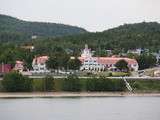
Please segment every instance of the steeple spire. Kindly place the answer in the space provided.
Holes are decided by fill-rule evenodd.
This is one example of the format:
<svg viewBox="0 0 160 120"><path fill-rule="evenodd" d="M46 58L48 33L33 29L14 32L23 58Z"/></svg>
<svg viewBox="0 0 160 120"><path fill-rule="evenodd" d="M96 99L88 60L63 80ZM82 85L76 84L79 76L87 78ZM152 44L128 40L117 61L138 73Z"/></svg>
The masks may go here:
<svg viewBox="0 0 160 120"><path fill-rule="evenodd" d="M86 43L85 45L85 49L88 49L88 45Z"/></svg>

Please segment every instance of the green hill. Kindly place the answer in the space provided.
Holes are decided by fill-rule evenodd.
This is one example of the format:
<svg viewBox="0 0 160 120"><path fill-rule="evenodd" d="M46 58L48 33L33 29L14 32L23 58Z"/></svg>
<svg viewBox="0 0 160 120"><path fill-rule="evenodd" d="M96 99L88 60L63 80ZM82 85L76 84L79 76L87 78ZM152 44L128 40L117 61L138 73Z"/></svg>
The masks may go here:
<svg viewBox="0 0 160 120"><path fill-rule="evenodd" d="M160 48L160 24L156 22L146 22L131 24L125 24L115 28L103 31L103 32L90 33L85 30L85 29L77 27L61 24L50 23L34 22L30 22L24 21L8 16L4 15L0 15L0 42L20 41L23 42L27 40L31 40L31 36L35 35L38 36L38 39L33 41L37 48L41 48L43 50L47 50L45 51L51 50L53 50L49 48L58 46L64 48L69 48L75 50L80 50L87 42L92 49L96 50L100 48L103 50L106 49L111 49L117 51L125 51L129 49L142 48L148 48L154 51L159 50Z"/></svg>
<svg viewBox="0 0 160 120"><path fill-rule="evenodd" d="M112 40L108 43L114 43L114 47L115 46L127 49L138 48L151 48L149 49L156 48L160 48L160 24L156 22L141 22L143 23L128 24L122 25L116 28L105 31L102 33L106 36Z"/></svg>
<svg viewBox="0 0 160 120"><path fill-rule="evenodd" d="M153 51L156 51L160 49L160 24L155 22L151 22L147 23L148 22L144 22L140 23L132 24L127 24L111 29L102 32L92 33L87 33L79 35L68 36L56 38L42 39L43 40L34 41L34 43L37 47L38 48L45 50L50 49L51 51L55 45L55 47L58 46L64 48L69 48L71 49L80 51L80 49L82 49L86 43L94 50L99 50L99 47L101 50L108 49L109 49L117 51L127 51L128 49L143 48L148 48Z"/></svg>
<svg viewBox="0 0 160 120"><path fill-rule="evenodd" d="M4 15L0 15L0 41L9 41L14 40L18 41L20 40L29 39L34 35L42 37L53 37L69 35L73 35L88 32L85 29L74 26L67 25L61 24L51 23L35 22L31 22L20 20L16 18Z"/></svg>

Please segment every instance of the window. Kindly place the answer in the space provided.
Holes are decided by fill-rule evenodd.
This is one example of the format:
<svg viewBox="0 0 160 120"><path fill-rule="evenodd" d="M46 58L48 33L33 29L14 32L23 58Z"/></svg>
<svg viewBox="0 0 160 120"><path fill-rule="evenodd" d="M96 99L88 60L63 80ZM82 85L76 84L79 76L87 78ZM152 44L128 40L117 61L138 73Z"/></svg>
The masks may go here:
<svg viewBox="0 0 160 120"><path fill-rule="evenodd" d="M134 67L138 65L134 64Z"/></svg>
<svg viewBox="0 0 160 120"><path fill-rule="evenodd" d="M44 70L44 68L40 68L40 70Z"/></svg>
<svg viewBox="0 0 160 120"><path fill-rule="evenodd" d="M44 63L39 64L42 65L44 65Z"/></svg>

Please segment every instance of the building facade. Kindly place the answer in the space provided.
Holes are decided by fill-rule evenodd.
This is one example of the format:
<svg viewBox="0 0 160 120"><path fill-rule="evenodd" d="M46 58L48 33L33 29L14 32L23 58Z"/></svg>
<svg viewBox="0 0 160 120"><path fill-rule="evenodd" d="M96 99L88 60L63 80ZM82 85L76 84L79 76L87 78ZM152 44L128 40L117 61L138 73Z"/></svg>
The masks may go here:
<svg viewBox="0 0 160 120"><path fill-rule="evenodd" d="M79 59L82 63L82 67L81 65L80 70L96 71L112 70L110 69L115 68L115 64L120 60L124 60L128 63L128 67L129 69L134 71L138 71L138 66L139 68L137 61L134 59L119 57L113 57L115 56L111 57L92 57L91 49L90 48L89 50L87 45L85 45L85 49L82 52L81 57L79 57Z"/></svg>
<svg viewBox="0 0 160 120"><path fill-rule="evenodd" d="M33 60L32 65L33 69L32 73L46 73L51 72L47 69L46 65L46 61L50 58L47 56L38 56L40 57L35 57Z"/></svg>

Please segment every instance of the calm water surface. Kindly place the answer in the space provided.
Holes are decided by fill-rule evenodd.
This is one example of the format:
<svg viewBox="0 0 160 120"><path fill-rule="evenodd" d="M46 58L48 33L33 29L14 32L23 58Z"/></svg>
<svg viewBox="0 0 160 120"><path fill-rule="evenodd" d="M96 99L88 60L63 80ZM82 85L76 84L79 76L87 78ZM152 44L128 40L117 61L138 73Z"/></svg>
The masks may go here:
<svg viewBox="0 0 160 120"><path fill-rule="evenodd" d="M160 97L83 97L80 98L78 97L76 98L43 98L21 99L0 99L0 120L160 120Z"/></svg>

